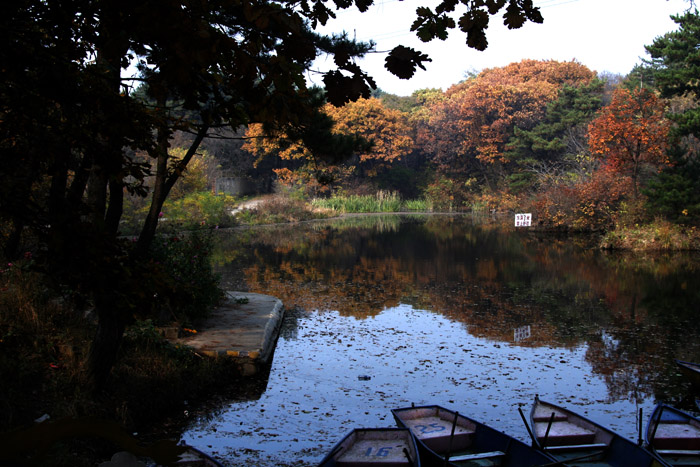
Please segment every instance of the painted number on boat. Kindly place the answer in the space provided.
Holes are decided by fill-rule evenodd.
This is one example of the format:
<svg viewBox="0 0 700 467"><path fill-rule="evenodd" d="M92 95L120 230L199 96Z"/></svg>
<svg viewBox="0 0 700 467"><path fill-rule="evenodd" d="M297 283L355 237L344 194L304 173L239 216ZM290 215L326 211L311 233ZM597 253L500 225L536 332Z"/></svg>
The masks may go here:
<svg viewBox="0 0 700 467"><path fill-rule="evenodd" d="M389 446L390 447L381 447L375 450L375 448L373 447L368 448L364 455L367 457L386 457L390 454L390 450L393 448Z"/></svg>
<svg viewBox="0 0 700 467"><path fill-rule="evenodd" d="M441 425L438 423L432 423L428 425L417 425L416 424L415 429L421 433L419 434L428 434L443 431L447 428L446 427Z"/></svg>

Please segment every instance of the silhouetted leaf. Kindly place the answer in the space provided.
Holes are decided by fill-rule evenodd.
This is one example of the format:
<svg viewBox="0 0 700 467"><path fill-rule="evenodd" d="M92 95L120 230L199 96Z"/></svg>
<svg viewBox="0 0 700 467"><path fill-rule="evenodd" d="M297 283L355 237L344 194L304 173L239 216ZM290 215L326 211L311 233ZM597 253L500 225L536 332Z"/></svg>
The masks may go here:
<svg viewBox="0 0 700 467"><path fill-rule="evenodd" d="M488 9L489 13L489 14L493 15L497 13L504 6L506 2L506 0L486 0L485 3Z"/></svg>
<svg viewBox="0 0 700 467"><path fill-rule="evenodd" d="M455 21L450 17L444 14L437 15L428 8L424 7L420 7L416 9L417 18L411 26L411 31L416 31L418 36L424 43L437 38L444 40L448 37L448 29L455 28Z"/></svg>
<svg viewBox="0 0 700 467"><path fill-rule="evenodd" d="M484 50L488 47L488 42L486 38L485 31L488 26L489 18L489 14L483 10L471 10L463 15L459 21L460 30L467 33L467 45L478 50Z"/></svg>
<svg viewBox="0 0 700 467"><path fill-rule="evenodd" d="M504 24L510 29L516 29L521 27L525 23L526 18L524 13L515 2L511 2L506 9L506 13L504 15Z"/></svg>
<svg viewBox="0 0 700 467"><path fill-rule="evenodd" d="M385 60L385 67L394 75L402 79L408 79L412 77L416 71L417 66L425 70L423 62L432 60L427 55L408 47L402 46L396 46L390 53Z"/></svg>
<svg viewBox="0 0 700 467"><path fill-rule="evenodd" d="M323 80L327 93L327 98L330 103L336 106L341 106L348 102L356 100L360 98L368 98L371 93L370 85L375 88L377 86L369 76L355 74L351 76L345 76L338 69L324 74Z"/></svg>
<svg viewBox="0 0 700 467"><path fill-rule="evenodd" d="M357 7L360 12L366 12L373 3L373 0L355 0L355 3Z"/></svg>
<svg viewBox="0 0 700 467"><path fill-rule="evenodd" d="M457 0L444 0L441 4L436 7L436 13L442 13L451 12L455 10L457 4Z"/></svg>

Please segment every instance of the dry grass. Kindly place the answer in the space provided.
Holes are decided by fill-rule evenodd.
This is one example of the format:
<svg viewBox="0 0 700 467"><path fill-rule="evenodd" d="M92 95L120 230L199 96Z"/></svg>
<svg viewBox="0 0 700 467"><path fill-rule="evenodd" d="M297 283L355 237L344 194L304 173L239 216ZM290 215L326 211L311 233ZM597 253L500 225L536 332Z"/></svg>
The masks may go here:
<svg viewBox="0 0 700 467"><path fill-rule="evenodd" d="M700 232L694 227L686 227L663 220L658 219L651 223L642 225L638 224L626 227L620 227L606 234L601 241L601 247L609 249L619 249L637 251L667 251L700 250Z"/></svg>

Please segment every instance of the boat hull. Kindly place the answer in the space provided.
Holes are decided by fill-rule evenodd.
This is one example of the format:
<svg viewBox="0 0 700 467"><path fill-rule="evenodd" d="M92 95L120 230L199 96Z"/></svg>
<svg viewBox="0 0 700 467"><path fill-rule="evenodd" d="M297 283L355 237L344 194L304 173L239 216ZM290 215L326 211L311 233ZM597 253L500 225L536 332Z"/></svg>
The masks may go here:
<svg viewBox="0 0 700 467"><path fill-rule="evenodd" d="M686 379L696 388L700 388L700 364L678 360L675 360L675 362Z"/></svg>
<svg viewBox="0 0 700 467"><path fill-rule="evenodd" d="M668 465L700 465L700 419L665 404L658 404L650 416L644 434L644 441L649 450L655 453Z"/></svg>
<svg viewBox="0 0 700 467"><path fill-rule="evenodd" d="M553 458L534 449L530 446L484 424L437 405L395 409L391 411L398 426L410 429L416 438L423 467L445 466L445 456L448 456L450 466L473 465L498 465L506 467L529 467L551 463Z"/></svg>
<svg viewBox="0 0 700 467"><path fill-rule="evenodd" d="M625 466L646 467L656 467L664 464L653 454L631 441L594 422L568 409L543 401L536 397L530 416L534 444L540 449L567 465L583 466L588 465L621 467Z"/></svg>

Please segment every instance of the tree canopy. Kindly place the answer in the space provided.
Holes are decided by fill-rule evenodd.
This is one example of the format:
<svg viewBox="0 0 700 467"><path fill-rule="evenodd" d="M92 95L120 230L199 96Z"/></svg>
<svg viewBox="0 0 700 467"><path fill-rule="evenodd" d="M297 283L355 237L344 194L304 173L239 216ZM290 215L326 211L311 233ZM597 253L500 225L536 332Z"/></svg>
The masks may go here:
<svg viewBox="0 0 700 467"><path fill-rule="evenodd" d="M678 24L679 29L659 37L650 45L645 47L651 58L638 72L646 76L646 81L652 81L660 91L662 96L666 98L678 96L689 96L696 101L700 98L700 36L700 17L696 9L681 15L672 16L673 21ZM697 105L680 112L674 112L672 118L678 125L678 133L682 135L693 135L700 138L700 110Z"/></svg>
<svg viewBox="0 0 700 467"><path fill-rule="evenodd" d="M639 178L645 167L660 167L669 162L667 150L670 122L666 119L664 106L651 91L643 89L637 89L630 91L624 88L618 88L614 93L612 102L600 112L597 118L589 124L589 145L593 153L606 157L606 164L617 170L630 173L633 183L634 195L637 196Z"/></svg>
<svg viewBox="0 0 700 467"><path fill-rule="evenodd" d="M318 55L329 54L336 68L324 73L325 99L337 106L369 95L376 83L354 61L373 49L373 43L358 43L345 35L323 36L313 30L351 6L365 12L373 0L259 0L169 1L71 1L17 0L6 7L0 20L0 60L4 76L0 88L0 142L5 160L0 173L0 213L4 223L3 251L10 258L20 254L23 242L39 243L44 266L51 276L92 297L99 320L91 364L96 381L103 382L118 348L124 325L135 312L146 312L153 302L144 260L154 237L162 204L196 153L203 139L213 128L258 122L318 141L324 138L314 126L322 102L306 86L305 75ZM503 11L504 22L513 29L528 21L542 21L531 0L482 0L461 4L455 0L443 0L433 9L419 7L413 29L422 40L442 39L456 26L467 35L467 45L480 49L486 48L485 32L489 17ZM155 177L150 189L151 205L134 249L118 239L125 192L146 195L145 177ZM430 58L418 51L399 45L387 55L386 67L400 78L408 78ZM168 143L176 130L193 133L192 143L180 158L173 158ZM124 70L134 64L139 76L125 76ZM149 154L146 162L134 155L138 152ZM143 86L140 93L133 92L137 83ZM327 142L315 145L323 151Z"/></svg>

